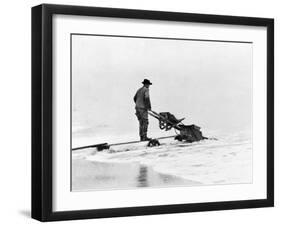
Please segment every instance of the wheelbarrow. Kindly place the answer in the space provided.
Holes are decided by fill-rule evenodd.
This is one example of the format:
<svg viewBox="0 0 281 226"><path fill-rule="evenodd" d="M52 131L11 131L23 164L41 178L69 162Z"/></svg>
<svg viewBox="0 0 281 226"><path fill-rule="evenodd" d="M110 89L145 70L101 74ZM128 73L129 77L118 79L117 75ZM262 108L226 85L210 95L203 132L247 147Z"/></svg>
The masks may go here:
<svg viewBox="0 0 281 226"><path fill-rule="evenodd" d="M205 139L209 139L202 135L202 132L200 131L200 127L193 124L191 125L185 125L182 121L186 118L178 119L175 116L169 112L162 112L158 113L154 111L150 110L151 111L148 111L149 115L150 115L155 118L159 121L159 127L161 130L165 130L167 131L173 128L174 128L177 134L177 136L175 136L175 139L180 141L191 142L199 141Z"/></svg>

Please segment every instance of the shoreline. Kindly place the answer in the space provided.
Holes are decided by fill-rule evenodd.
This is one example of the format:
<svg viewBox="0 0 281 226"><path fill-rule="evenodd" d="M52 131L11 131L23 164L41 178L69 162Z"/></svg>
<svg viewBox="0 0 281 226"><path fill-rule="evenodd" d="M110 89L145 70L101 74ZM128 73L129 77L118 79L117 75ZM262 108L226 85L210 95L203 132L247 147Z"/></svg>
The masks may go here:
<svg viewBox="0 0 281 226"><path fill-rule="evenodd" d="M161 188L176 186L194 186L199 185L202 183L194 181L171 175L157 172L152 167L135 162L131 163L113 163L105 162L91 161L84 159L72 159L72 176L71 174L72 184L71 191L77 191L108 190L127 189L150 188Z"/></svg>

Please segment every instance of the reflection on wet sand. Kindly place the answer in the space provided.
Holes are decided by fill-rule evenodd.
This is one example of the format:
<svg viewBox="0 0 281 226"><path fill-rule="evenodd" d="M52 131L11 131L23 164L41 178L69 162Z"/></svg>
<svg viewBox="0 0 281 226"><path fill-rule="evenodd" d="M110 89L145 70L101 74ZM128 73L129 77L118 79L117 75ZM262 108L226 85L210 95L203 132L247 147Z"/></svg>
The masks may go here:
<svg viewBox="0 0 281 226"><path fill-rule="evenodd" d="M148 170L146 166L140 166L139 169L139 174L137 178L138 183L137 186L140 187L148 187L149 185L148 181L148 177L147 172Z"/></svg>
<svg viewBox="0 0 281 226"><path fill-rule="evenodd" d="M192 181L169 175L159 173L155 171L150 167L145 165L141 165L137 163L112 163L98 162L90 161L82 159L74 159L72 163L72 191L95 190L127 189L130 189L140 187L159 187L178 186L182 185L187 186L191 186L201 184L197 182Z"/></svg>

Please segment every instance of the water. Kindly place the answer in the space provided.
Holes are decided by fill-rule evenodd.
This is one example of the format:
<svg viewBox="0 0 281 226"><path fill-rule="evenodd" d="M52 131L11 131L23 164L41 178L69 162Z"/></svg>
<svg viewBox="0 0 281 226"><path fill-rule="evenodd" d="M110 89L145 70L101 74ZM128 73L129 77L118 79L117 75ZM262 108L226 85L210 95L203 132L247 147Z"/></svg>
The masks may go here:
<svg viewBox="0 0 281 226"><path fill-rule="evenodd" d="M156 187L179 186L183 185L188 186L199 184L198 182L193 181L170 175L162 174L155 171L150 167L146 165L142 165L137 163L116 163L90 161L83 159L74 159L72 167L72 191L104 190L120 189L139 188Z"/></svg>

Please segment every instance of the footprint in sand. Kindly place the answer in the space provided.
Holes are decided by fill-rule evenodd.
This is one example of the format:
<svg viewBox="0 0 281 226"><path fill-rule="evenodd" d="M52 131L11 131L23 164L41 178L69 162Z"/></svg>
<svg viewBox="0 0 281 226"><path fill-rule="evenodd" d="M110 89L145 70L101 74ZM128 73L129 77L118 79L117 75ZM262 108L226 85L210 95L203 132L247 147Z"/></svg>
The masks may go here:
<svg viewBox="0 0 281 226"><path fill-rule="evenodd" d="M190 166L194 167L202 167L204 165L202 164L195 164Z"/></svg>

